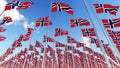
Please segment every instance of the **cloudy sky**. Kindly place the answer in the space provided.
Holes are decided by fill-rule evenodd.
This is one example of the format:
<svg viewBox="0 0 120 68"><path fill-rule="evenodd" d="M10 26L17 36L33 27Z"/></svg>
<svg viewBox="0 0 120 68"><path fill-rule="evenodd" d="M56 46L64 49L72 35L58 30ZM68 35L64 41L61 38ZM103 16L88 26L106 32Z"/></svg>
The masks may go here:
<svg viewBox="0 0 120 68"><path fill-rule="evenodd" d="M14 9L9 11L5 11L0 17L0 21L2 20L3 16L11 16L13 20L14 21L10 24L4 25L2 26L8 30L0 34L6 37L8 39L4 40L6 41L0 42L0 46L1 50L0 55L1 55L5 52L8 47L10 47L14 40L18 38L20 34L26 34L27 30L26 32L27 27L33 27L37 18L42 17L50 16L50 19L53 23L53 25L48 27L41 27L36 30L38 31L34 31L32 35L32 37L30 41L22 42L23 46L21 48L17 48L14 53L16 53L20 51L20 50L26 48L24 47L29 47L30 42L31 40L31 44L35 45L35 40L39 40L41 43L43 39L43 35L45 35L48 29L48 36L52 37L56 40L66 44L67 43L66 38L66 36L56 37L54 37L54 29L57 28L62 28L69 31L69 35L74 38L80 42L84 41L87 45L88 46L90 46L88 38L83 38L83 40L82 41L82 37L80 29L85 27L70 28L69 19L73 18L76 19L80 18L84 18L90 21L90 19L87 13L82 0L18 0L22 2L29 1L35 2L34 3L34 5L26 10L19 10L19 11ZM101 31L99 25L96 23L98 23L95 18L95 13L94 15L95 10L92 5L92 4L96 3L100 3L105 4L105 3L115 5L117 5L118 6L120 2L118 2L119 0L114 1L109 0L89 0L85 0L87 1L87 5L89 9L88 9L91 15L92 15L92 19L94 20L94 24L96 25L98 31L100 31ZM51 2L63 2L70 5L73 9L74 11L74 15L71 15L64 12L58 12L52 13L50 12L51 6ZM9 0L0 0L0 14L4 9L5 5L11 1ZM105 14L103 13L104 14L100 14L97 16L101 18L99 19L106 18L115 18L115 16L113 16L109 14ZM99 34L101 39L104 39L104 37L100 32L97 34ZM119 12L118 12L116 17L119 17ZM92 46L93 49L96 50L95 46ZM53 47L54 47L53 44L49 44ZM93 26L88 26L91 27ZM109 1L109 3L107 2Z"/></svg>

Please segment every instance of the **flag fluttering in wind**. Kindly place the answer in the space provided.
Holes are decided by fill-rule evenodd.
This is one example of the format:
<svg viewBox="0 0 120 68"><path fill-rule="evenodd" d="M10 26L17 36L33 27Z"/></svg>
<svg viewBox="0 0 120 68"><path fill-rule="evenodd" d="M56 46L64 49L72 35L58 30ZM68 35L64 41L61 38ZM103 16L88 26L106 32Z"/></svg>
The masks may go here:
<svg viewBox="0 0 120 68"><path fill-rule="evenodd" d="M4 41L6 38L6 37L0 35L0 41Z"/></svg>
<svg viewBox="0 0 120 68"><path fill-rule="evenodd" d="M7 30L8 29L6 29L2 27L0 27L0 32L3 32Z"/></svg>
<svg viewBox="0 0 120 68"><path fill-rule="evenodd" d="M96 47L100 48L98 47L100 47L100 43L101 43L105 42L102 40L101 39L99 44L99 40L95 38L91 37L90 38L90 43L92 44L96 44Z"/></svg>
<svg viewBox="0 0 120 68"><path fill-rule="evenodd" d="M70 19L70 24L71 28L81 26L89 26L90 24L90 22L89 21L82 18L78 18L80 19Z"/></svg>
<svg viewBox="0 0 120 68"><path fill-rule="evenodd" d="M7 16L3 17L3 19L0 23L0 25L7 24L11 22L13 22L11 17L10 16Z"/></svg>
<svg viewBox="0 0 120 68"><path fill-rule="evenodd" d="M46 18L38 18L36 22L36 27L42 26L41 27L45 26L49 26L53 24L52 23L49 19L49 16L44 17Z"/></svg>
<svg viewBox="0 0 120 68"><path fill-rule="evenodd" d="M76 44L76 48L82 47L85 46L85 43L81 42L77 42Z"/></svg>
<svg viewBox="0 0 120 68"><path fill-rule="evenodd" d="M55 47L65 47L65 44L61 43L57 41L56 41L55 45L57 46Z"/></svg>
<svg viewBox="0 0 120 68"><path fill-rule="evenodd" d="M32 2L25 2L13 1L13 2L6 4L4 11L8 10L17 9L17 10L24 9L25 10L32 6L34 3Z"/></svg>
<svg viewBox="0 0 120 68"><path fill-rule="evenodd" d="M77 40L70 36L67 36L67 43L77 43Z"/></svg>
<svg viewBox="0 0 120 68"><path fill-rule="evenodd" d="M51 12L57 12L57 11L61 12L65 12L69 14L73 15L73 10L70 6L69 4L65 4L61 2L53 2L52 5Z"/></svg>
<svg viewBox="0 0 120 68"><path fill-rule="evenodd" d="M113 42L117 45L120 45L120 31L107 30L108 33Z"/></svg>
<svg viewBox="0 0 120 68"><path fill-rule="evenodd" d="M61 28L55 28L55 34L54 35L55 37L64 35L68 35L68 31L65 30Z"/></svg>
<svg viewBox="0 0 120 68"><path fill-rule="evenodd" d="M115 18L113 19L102 19L102 22L105 28L113 28L120 27L120 18Z"/></svg>
<svg viewBox="0 0 120 68"><path fill-rule="evenodd" d="M52 38L48 36L44 35L44 39L43 42L53 42L56 41Z"/></svg>
<svg viewBox="0 0 120 68"><path fill-rule="evenodd" d="M22 46L21 41L17 40L15 40L12 45L12 46L14 49L18 47L21 47Z"/></svg>
<svg viewBox="0 0 120 68"><path fill-rule="evenodd" d="M112 15L115 15L116 16L117 11L118 13L119 6L114 6L110 4L94 4L95 8L96 8L96 12L97 14L102 13L108 13Z"/></svg>
<svg viewBox="0 0 120 68"><path fill-rule="evenodd" d="M81 29L83 36L84 37L96 36L96 34L94 28L87 28L85 29Z"/></svg>

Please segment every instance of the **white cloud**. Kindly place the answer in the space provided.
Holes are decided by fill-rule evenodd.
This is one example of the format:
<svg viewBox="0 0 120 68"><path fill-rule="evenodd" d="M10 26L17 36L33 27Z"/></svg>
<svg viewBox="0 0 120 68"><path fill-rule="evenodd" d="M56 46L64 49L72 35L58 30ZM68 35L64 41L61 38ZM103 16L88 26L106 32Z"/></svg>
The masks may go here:
<svg viewBox="0 0 120 68"><path fill-rule="evenodd" d="M84 46L90 47L89 38L85 37L82 36L82 40L86 45Z"/></svg>
<svg viewBox="0 0 120 68"><path fill-rule="evenodd" d="M34 24L35 26L34 22L32 22L29 24L26 20L23 24L23 26L26 30L28 27L34 28Z"/></svg>
<svg viewBox="0 0 120 68"><path fill-rule="evenodd" d="M2 20L4 16L10 16L12 19L14 23L14 24L15 25L20 24L17 22L24 21L25 21L25 19L24 15L20 14L18 10L12 9L13 10L8 10L3 13L0 17L0 20ZM7 3L7 1L5 0L0 0L0 12L1 14L3 10L4 12L4 8ZM10 24L6 24L9 25L10 25ZM13 24L12 22L11 25L12 24Z"/></svg>

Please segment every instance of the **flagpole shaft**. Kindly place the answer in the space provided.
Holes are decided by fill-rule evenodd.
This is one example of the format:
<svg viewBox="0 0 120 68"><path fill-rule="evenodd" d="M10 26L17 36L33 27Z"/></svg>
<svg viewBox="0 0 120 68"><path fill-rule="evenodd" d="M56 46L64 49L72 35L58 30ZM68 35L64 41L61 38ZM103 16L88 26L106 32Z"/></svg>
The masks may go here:
<svg viewBox="0 0 120 68"><path fill-rule="evenodd" d="M0 18L4 12L3 10L2 13L0 14Z"/></svg>
<svg viewBox="0 0 120 68"><path fill-rule="evenodd" d="M13 62L12 68L14 68L15 62Z"/></svg>
<svg viewBox="0 0 120 68"><path fill-rule="evenodd" d="M72 55L73 63L73 67L75 68L74 56L73 52L72 50ZM71 44L72 46L72 41Z"/></svg>
<svg viewBox="0 0 120 68"><path fill-rule="evenodd" d="M26 57L25 55L24 65L23 63L23 68L25 68L26 62Z"/></svg>

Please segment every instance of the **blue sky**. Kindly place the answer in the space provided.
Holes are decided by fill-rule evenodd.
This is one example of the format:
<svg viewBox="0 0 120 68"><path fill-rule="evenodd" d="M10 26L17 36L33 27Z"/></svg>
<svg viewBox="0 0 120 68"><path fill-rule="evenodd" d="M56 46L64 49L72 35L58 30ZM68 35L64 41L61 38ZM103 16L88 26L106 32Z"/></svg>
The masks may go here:
<svg viewBox="0 0 120 68"><path fill-rule="evenodd" d="M69 31L69 35L74 38L80 42L82 41L81 38L82 35L81 34L80 28L80 27L73 28L70 28L69 19L73 18L77 19L80 18L84 18L90 21L89 16L88 18L88 13L87 13L82 0L18 0L21 1L30 1L34 2L34 5L26 10L21 10L18 12L19 14L25 16L19 20L16 20L12 23L14 24L6 25L2 26L8 29L7 30L6 32L0 33L0 35L6 36L7 39L5 41L1 42L0 41L0 46L1 50L0 55L1 55L5 52L8 47L10 47L14 40L18 38L20 34L26 34L27 32L24 26L26 25L30 25L31 23L35 23L36 19L40 17L44 18L42 17L50 16L50 19L53 23L53 25L48 27L41 27L37 30L39 31L34 31L32 35L32 39L31 40L33 45L35 44L35 40L42 42L43 38L43 35L45 35L48 28L48 36L52 37L56 40L66 44L67 43L66 36L54 37L54 29L57 28L62 28ZM95 26L97 27L97 31L99 32L99 35L101 39L105 39L105 38L101 32L101 28L99 26L98 21L96 21L96 18L94 13L96 9L92 8L92 4L96 3L109 4L115 5L118 6L119 4L119 0L113 1L115 0L86 0L88 8L89 8L89 12L90 12L94 21ZM72 7L74 11L74 15L71 15L64 12L58 12L52 13L50 12L51 6L51 2L62 2L68 4ZM120 16L120 12L118 10L117 16L114 16L109 14L101 13L103 14L98 14L98 16L100 19L109 18L115 18ZM22 42L23 46L21 48L17 48L14 53L16 53L20 51L20 50L26 48L24 47L29 47L30 41L25 41L27 42ZM93 46L94 50L98 50L94 47L96 46ZM5 1L10 2L10 0L7 0ZM17 14L13 14L14 17ZM90 26L88 27L93 27L91 26ZM81 27L82 28L84 28L85 27ZM53 46L52 43L51 46ZM1 8L0 10L2 11ZM24 23L27 22L26 24Z"/></svg>

